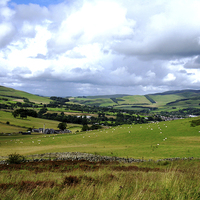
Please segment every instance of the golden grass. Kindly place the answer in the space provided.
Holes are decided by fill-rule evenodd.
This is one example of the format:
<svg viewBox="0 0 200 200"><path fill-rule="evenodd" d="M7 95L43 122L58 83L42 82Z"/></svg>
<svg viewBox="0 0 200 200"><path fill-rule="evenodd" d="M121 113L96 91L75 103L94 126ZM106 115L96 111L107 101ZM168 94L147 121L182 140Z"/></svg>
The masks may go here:
<svg viewBox="0 0 200 200"><path fill-rule="evenodd" d="M173 138L177 138L175 139L183 141L188 142L200 142L200 136L191 136L193 137L189 136L185 136L187 137L177 137L179 138L175 137L171 137Z"/></svg>
<svg viewBox="0 0 200 200"><path fill-rule="evenodd" d="M150 162L146 163L122 164L118 164L114 163L108 164L95 163L87 164L88 170L82 170L78 167L87 163L75 163L71 162L71 165L64 162L59 170L56 167L59 163L50 162L48 166L43 167L43 163L39 164L39 162L35 169L25 164L23 164L21 170L10 169L9 171L3 170L0 174L0 189L1 199L23 199L21 200L30 199L44 199L48 200L53 199L96 200L137 200L143 199L146 200L179 199L199 199L200 195L200 178L199 173L200 161L179 161L175 162L166 162L156 163ZM94 170L92 166L99 166L98 170ZM65 170L70 166L75 166L70 170ZM123 170L128 168L129 166L131 170Z"/></svg>
<svg viewBox="0 0 200 200"><path fill-rule="evenodd" d="M11 101L22 102L23 104L24 100L22 99L14 99Z"/></svg>

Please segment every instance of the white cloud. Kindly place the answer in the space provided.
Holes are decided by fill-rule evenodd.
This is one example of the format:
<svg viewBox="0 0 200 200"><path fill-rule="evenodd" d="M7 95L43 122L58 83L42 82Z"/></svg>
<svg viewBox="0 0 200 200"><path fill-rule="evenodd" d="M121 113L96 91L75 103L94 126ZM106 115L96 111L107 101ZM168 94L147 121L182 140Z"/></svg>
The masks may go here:
<svg viewBox="0 0 200 200"><path fill-rule="evenodd" d="M14 28L12 24L10 23L8 23L4 22L6 23L1 23L0 26L0 48L4 47L5 46L11 42L15 33L14 32Z"/></svg>
<svg viewBox="0 0 200 200"><path fill-rule="evenodd" d="M59 4L44 6L35 4L17 5L8 6L8 1L0 0L0 66L1 70L0 77L0 85L12 85L20 89L35 93L43 91L36 88L42 84L46 94L54 93L53 88L58 94L75 95L90 95L112 93L122 93L139 94L173 89L198 88L200 64L200 23L200 2L196 0L164 0L146 1L134 0L130 1L114 0L76 0L71 2L65 1Z"/></svg>
<svg viewBox="0 0 200 200"><path fill-rule="evenodd" d="M174 74L170 73L169 72L165 78L164 76L164 82L174 81L176 78Z"/></svg>

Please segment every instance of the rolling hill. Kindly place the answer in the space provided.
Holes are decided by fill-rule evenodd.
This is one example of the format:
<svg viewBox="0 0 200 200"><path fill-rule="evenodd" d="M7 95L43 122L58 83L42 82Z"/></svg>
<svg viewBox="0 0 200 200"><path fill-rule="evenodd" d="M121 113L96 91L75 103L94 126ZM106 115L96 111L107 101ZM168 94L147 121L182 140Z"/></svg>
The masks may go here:
<svg viewBox="0 0 200 200"><path fill-rule="evenodd" d="M78 97L71 98L71 102L81 104L81 105L100 106L112 107L118 109L141 110L153 110L157 112L164 111L171 111L183 109L188 108L200 108L199 103L200 105L200 90L183 90L179 91L169 91L161 93L150 94L146 95L113 95L97 96L95 99L95 96L90 96L82 98Z"/></svg>
<svg viewBox="0 0 200 200"><path fill-rule="evenodd" d="M46 97L42 97L37 95L35 95L25 92L2 86L0 86L0 103L3 99L7 99L9 101L19 102L23 102L26 98L27 99L32 102L40 104L38 103L49 103L50 101L50 99Z"/></svg>
<svg viewBox="0 0 200 200"><path fill-rule="evenodd" d="M141 110L150 110L158 112L163 111L171 111L183 109L188 108L200 108L200 90L179 90L175 91L169 91L161 93L150 94L146 95L133 95L121 94L109 95L93 96L89 96L71 97L69 103L91 106L112 107L118 109ZM25 92L6 87L0 85L0 104L7 104L13 102L24 102L28 101L33 102L37 104L47 104L50 102L50 98L46 97L42 97Z"/></svg>

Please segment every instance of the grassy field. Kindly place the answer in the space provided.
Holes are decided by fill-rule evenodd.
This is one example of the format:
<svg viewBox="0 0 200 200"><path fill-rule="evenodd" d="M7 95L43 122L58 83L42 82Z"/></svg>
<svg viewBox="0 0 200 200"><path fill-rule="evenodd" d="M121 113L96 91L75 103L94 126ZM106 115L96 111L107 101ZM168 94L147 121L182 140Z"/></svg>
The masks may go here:
<svg viewBox="0 0 200 200"><path fill-rule="evenodd" d="M159 106L163 106L170 102L183 98L183 97L178 96L180 95L174 95L170 94L172 95L149 95L149 97L150 97L157 103L154 105Z"/></svg>
<svg viewBox="0 0 200 200"><path fill-rule="evenodd" d="M141 200L139 199L148 200L183 199L190 199L195 200L200 198L200 175L199 171L200 165L200 160L185 161L179 160L181 161L167 162L153 162L129 164L105 163L94 163L75 161L48 161L40 163L27 163L15 165L0 165L0 194L2 200L11 199L34 200L32 199L43 200L67 199L80 200L121 200Z"/></svg>
<svg viewBox="0 0 200 200"><path fill-rule="evenodd" d="M5 96L9 96L21 97L28 98L29 100L29 101L37 103L45 103L45 104L50 102L50 99L46 97L42 97L28 93L10 88L0 86L0 96L5 98ZM16 99L13 97L14 98L8 97L10 101L11 100Z"/></svg>
<svg viewBox="0 0 200 200"><path fill-rule="evenodd" d="M69 134L56 134L48 135L37 133L30 135L15 134L20 131L25 131L29 128L42 128L45 123L45 128L52 128L57 129L58 121L47 120L43 119L29 117L26 119L14 118L10 112L0 111L0 156L7 156L13 153L18 153L25 156L36 154L59 152L79 152L128 158L136 158L146 160L152 159L152 161L131 164L103 162L71 161L52 161L23 163L18 165L10 164L0 165L0 200L21 199L25 200L40 199L61 199L88 200L105 199L118 200L137 199L152 200L157 199L162 200L169 199L200 199L200 126L190 127L191 121L196 118L190 118L164 122L110 127L93 131L81 132L81 125L71 124L67 124L67 128L73 131ZM191 93L186 92L182 95L175 94L169 95L148 95L158 103L152 105L144 96L131 96L117 97L125 101L119 101L117 107L132 109L131 106L135 104L151 104L150 106L157 106L161 109L170 111L173 105L177 109L189 107L198 107L198 100L189 100L182 102L174 103L169 106L163 106L167 103L190 96ZM32 101L39 103L48 103L49 99L36 96L9 88L0 87L0 99L5 97L2 95L18 96L25 97ZM109 98L88 99L84 98L77 98L74 103L105 106L117 105ZM157 161L158 159L171 158L176 158L174 157L187 158L193 157L197 159L192 159L172 161ZM65 114L70 114L70 112L61 108L49 109L49 112L65 112ZM71 115L81 115L77 111ZM8 97L9 101L15 99ZM1 134L4 133L16 133L14 134ZM16 99L17 102L23 99ZM119 105L121 104L131 104L129 105ZM4 103L1 99L0 103Z"/></svg>
<svg viewBox="0 0 200 200"><path fill-rule="evenodd" d="M29 128L43 128L45 123L45 128L49 128L58 129L57 127L59 123L58 121L42 119L38 118L28 117L26 118L28 119L14 118L10 112L8 112L0 111L0 133L10 133L22 131L26 131ZM66 127L74 132L78 130L80 131L81 129L81 125L71 124L69 123ZM11 125L7 125L6 122L9 122L10 124Z"/></svg>
<svg viewBox="0 0 200 200"><path fill-rule="evenodd" d="M8 154L16 152L25 155L30 154L52 152L83 152L103 155L124 157L128 157L148 159L156 159L172 157L200 157L200 144L199 146L200 138L200 127L190 127L190 123L191 119L184 119L166 122L137 125L124 125L100 130L84 132L79 132L75 133L76 130L80 130L81 127L77 125L68 125L68 128L73 131L73 134L51 135L28 135L24 136L20 135L14 136L1 136L0 139L1 146L0 147L0 155L4 156ZM58 122L54 121L37 119L38 118L32 119L23 120L23 123L27 126L33 126L34 122L36 127L43 127L44 120L46 127L56 128ZM15 124L22 124L22 120L13 118L13 120L16 120ZM10 124L15 123L12 120Z"/></svg>
<svg viewBox="0 0 200 200"><path fill-rule="evenodd" d="M139 104L137 105L147 104L151 105L152 104L145 96L139 95L136 95L132 96L125 96L122 98L118 98L124 100L122 101L118 101L118 104Z"/></svg>
<svg viewBox="0 0 200 200"><path fill-rule="evenodd" d="M74 102L72 103L77 103L85 105L100 106L109 106L118 105L111 100L112 99L106 98L99 98L95 99L85 98L75 98L70 100Z"/></svg>

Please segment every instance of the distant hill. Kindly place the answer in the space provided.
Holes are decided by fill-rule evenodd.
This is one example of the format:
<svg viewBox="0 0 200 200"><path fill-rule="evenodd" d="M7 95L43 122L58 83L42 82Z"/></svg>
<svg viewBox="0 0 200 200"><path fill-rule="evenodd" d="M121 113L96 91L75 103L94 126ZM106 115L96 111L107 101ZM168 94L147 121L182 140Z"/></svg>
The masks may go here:
<svg viewBox="0 0 200 200"><path fill-rule="evenodd" d="M168 91L160 93L150 94L153 95L171 95L169 94L177 95L175 94L180 95L184 97L199 96L200 94L200 90L191 90L187 89L189 90L182 90Z"/></svg>
<svg viewBox="0 0 200 200"><path fill-rule="evenodd" d="M71 99L71 102L81 104L81 105L100 106L112 107L118 109L141 110L153 110L157 112L164 111L173 111L181 109L190 108L200 108L200 90L179 90L175 91L167 91L162 93L158 93L145 95L128 95L120 94L110 95L92 96L88 96L76 98L76 97Z"/></svg>
<svg viewBox="0 0 200 200"><path fill-rule="evenodd" d="M104 99L105 97L105 99L110 98L121 98L125 96L129 96L131 95L123 94L115 94L111 95L104 95L92 96L88 96L85 98L94 99L100 98Z"/></svg>
<svg viewBox="0 0 200 200"><path fill-rule="evenodd" d="M166 111L173 111L188 108L200 108L200 90L178 90L176 91L168 91L161 93L157 93L145 95L136 95L118 94L106 95L92 96L88 96L70 97L70 103L91 106L112 107L117 109L140 110L157 111L155 112ZM25 102L27 99L32 102L39 103L37 104L43 103L47 104L50 102L50 98L46 97L43 97L25 92L6 87L0 85L0 104L5 98L9 101L14 101Z"/></svg>
<svg viewBox="0 0 200 200"><path fill-rule="evenodd" d="M36 95L35 95L25 92L2 86L0 86L0 96L1 100L2 98L6 99L5 98L9 100L10 101L25 101L23 100L27 99L32 102L39 103L37 104L42 103L49 103L50 101L51 100L47 97L43 97Z"/></svg>

